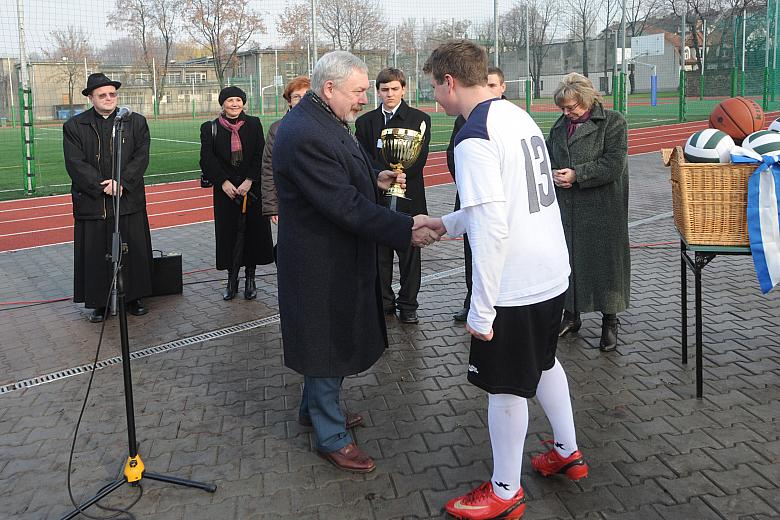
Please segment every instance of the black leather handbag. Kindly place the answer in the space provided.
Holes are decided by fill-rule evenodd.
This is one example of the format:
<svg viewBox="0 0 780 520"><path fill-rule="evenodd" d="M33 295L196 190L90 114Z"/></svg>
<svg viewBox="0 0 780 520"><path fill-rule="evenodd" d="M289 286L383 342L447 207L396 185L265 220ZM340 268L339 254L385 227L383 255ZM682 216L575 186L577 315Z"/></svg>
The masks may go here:
<svg viewBox="0 0 780 520"><path fill-rule="evenodd" d="M159 250L153 250L152 296L157 296L177 294L181 294L183 290L182 269L182 257L180 253L165 253ZM155 256L156 252L160 256Z"/></svg>
<svg viewBox="0 0 780 520"><path fill-rule="evenodd" d="M212 136L212 150L215 155L216 151L215 145L217 130L217 118L211 122ZM203 188L209 188L213 187L213 183L205 177L204 173L201 170L200 181L200 186Z"/></svg>

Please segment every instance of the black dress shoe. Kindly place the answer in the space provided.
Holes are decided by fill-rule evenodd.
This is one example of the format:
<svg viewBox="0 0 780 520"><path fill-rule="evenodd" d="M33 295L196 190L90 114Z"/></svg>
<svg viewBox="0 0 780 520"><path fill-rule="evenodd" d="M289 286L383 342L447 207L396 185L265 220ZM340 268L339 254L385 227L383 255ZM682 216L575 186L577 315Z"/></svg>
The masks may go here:
<svg viewBox="0 0 780 520"><path fill-rule="evenodd" d="M419 322L419 320L416 311L412 310L405 310L401 309L399 315L398 320L403 323L411 324L415 324Z"/></svg>
<svg viewBox="0 0 780 520"><path fill-rule="evenodd" d="M144 315L148 313L148 309L144 305L141 299L137 299L137 300L130 302L128 306L128 312L135 316L140 316Z"/></svg>
<svg viewBox="0 0 780 520"><path fill-rule="evenodd" d="M582 323L580 316L578 312L574 312L564 311L563 317L560 325L558 337L562 337L569 333L573 333L578 331L581 327Z"/></svg>
<svg viewBox="0 0 780 520"><path fill-rule="evenodd" d="M469 309L468 307L465 307L453 315L453 320L460 322L466 322L468 317Z"/></svg>
<svg viewBox="0 0 780 520"><path fill-rule="evenodd" d="M599 348L603 352L610 352L616 350L617 346L619 320L615 314L604 314L602 321L602 331Z"/></svg>
<svg viewBox="0 0 780 520"><path fill-rule="evenodd" d="M92 309L92 311L88 316L88 320L92 323L99 323L103 321L105 311L105 307L100 308Z"/></svg>

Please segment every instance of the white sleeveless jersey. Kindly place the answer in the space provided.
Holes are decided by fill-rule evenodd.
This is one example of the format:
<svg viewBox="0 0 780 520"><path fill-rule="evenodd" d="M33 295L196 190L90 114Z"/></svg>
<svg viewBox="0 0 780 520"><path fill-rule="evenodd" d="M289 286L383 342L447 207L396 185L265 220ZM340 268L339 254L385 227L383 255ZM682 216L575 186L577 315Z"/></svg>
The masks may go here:
<svg viewBox="0 0 780 520"><path fill-rule="evenodd" d="M568 254L547 151L543 135L539 127L526 112L507 100L491 99L477 105L456 137L455 148L456 182L462 209L490 202L505 202L507 220L506 253L502 266L481 266L501 269L498 295L489 295L488 300L495 301L495 306L513 306L528 305L547 300L567 290L570 271ZM480 269L480 263L492 263L502 259L474 258L474 269Z"/></svg>

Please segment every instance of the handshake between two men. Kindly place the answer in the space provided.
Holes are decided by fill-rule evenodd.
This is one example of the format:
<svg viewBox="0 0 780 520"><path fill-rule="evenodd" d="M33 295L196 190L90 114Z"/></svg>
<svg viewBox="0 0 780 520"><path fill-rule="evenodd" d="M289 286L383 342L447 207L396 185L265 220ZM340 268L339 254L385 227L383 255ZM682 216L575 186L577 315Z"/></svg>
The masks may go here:
<svg viewBox="0 0 780 520"><path fill-rule="evenodd" d="M416 247L424 247L440 240L443 235L447 233L441 218L434 217L430 217L426 215L415 215L412 230L412 245Z"/></svg>
<svg viewBox="0 0 780 520"><path fill-rule="evenodd" d="M414 221L412 229L412 245L421 248L440 240L443 235L447 232L442 222L441 218L430 217L426 215L418 215L413 217ZM387 191L393 183L398 184L402 189L406 189L406 176L404 172L393 171L389 170L383 170L378 174L377 181L377 185L382 191Z"/></svg>

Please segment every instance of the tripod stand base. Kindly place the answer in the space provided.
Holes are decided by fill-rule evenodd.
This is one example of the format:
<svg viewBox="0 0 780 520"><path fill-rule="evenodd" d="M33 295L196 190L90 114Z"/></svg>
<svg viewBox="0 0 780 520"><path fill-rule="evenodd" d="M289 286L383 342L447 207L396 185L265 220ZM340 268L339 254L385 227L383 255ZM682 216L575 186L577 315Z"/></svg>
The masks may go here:
<svg viewBox="0 0 780 520"><path fill-rule="evenodd" d="M145 472L143 463L138 455L134 457L129 457L124 469L125 478L117 480L101 489L96 495L81 504L78 508L61 518L61 520L71 520L79 516L81 512L98 502L126 483L133 484L140 481L144 478L203 490L212 493L216 491L217 485L202 482L184 479L177 477L149 472Z"/></svg>

